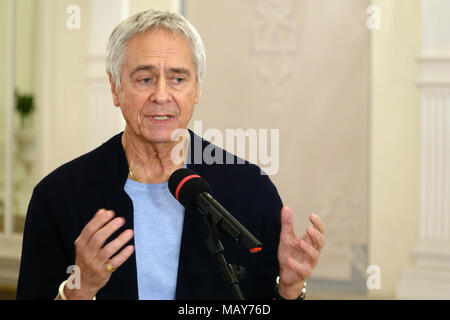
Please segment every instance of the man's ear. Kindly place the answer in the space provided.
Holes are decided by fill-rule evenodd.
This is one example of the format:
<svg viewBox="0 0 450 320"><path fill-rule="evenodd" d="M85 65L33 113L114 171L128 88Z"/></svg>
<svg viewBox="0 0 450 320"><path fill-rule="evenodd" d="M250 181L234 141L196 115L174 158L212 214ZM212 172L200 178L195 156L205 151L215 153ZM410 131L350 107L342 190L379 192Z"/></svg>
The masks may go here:
<svg viewBox="0 0 450 320"><path fill-rule="evenodd" d="M116 107L118 107L120 106L120 102L119 98L118 93L116 90L116 84L112 76L108 73L109 80L111 89L112 96L113 98L113 102Z"/></svg>
<svg viewBox="0 0 450 320"><path fill-rule="evenodd" d="M198 105L199 101L201 94L201 88L199 84L197 82L196 89L196 95L194 101L196 105L197 103Z"/></svg>

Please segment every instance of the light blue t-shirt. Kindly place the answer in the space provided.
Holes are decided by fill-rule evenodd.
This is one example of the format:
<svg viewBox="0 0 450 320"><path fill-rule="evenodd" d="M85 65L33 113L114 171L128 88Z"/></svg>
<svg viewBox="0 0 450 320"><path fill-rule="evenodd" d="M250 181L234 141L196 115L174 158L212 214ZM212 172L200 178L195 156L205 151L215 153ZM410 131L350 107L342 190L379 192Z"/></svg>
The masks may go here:
<svg viewBox="0 0 450 320"><path fill-rule="evenodd" d="M125 191L132 199L134 210L134 234L138 287L138 295L140 300L173 300L175 296L181 238L184 218L184 208L171 194L168 188L168 183L154 184L145 184L128 179L125 185Z"/></svg>

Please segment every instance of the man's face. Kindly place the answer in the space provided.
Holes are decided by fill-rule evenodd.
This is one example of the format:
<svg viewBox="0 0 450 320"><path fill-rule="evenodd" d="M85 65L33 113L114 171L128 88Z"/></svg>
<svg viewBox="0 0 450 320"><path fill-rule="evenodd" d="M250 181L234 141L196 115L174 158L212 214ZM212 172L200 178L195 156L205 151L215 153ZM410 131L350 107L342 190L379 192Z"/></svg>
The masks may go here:
<svg viewBox="0 0 450 320"><path fill-rule="evenodd" d="M195 67L190 47L184 37L180 35L174 35L164 30L149 30L144 33L134 36L128 43L121 73L121 88L116 92L111 76L110 80L114 104L120 107L126 122L127 130L131 130L133 134L154 143L171 141L171 135L174 129L181 128L186 128L193 114L194 106L199 102L200 90L196 78Z"/></svg>

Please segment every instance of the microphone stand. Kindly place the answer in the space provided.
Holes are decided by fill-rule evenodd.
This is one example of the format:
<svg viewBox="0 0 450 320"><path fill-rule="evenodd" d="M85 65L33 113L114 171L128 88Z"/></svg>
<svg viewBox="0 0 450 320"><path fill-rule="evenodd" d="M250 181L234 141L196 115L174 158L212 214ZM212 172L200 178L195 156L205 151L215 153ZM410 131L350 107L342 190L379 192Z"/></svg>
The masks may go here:
<svg viewBox="0 0 450 320"><path fill-rule="evenodd" d="M209 237L207 239L207 243L210 253L216 257L219 264L221 273L223 278L225 282L231 289L234 295L237 300L246 300L239 286L239 282L238 278L241 279L243 278L243 272L241 272L241 267L228 264L224 256L224 248L220 240L220 233L218 225L218 221L213 221L216 219L210 219L209 216L211 215L204 215L205 219L208 225L210 233ZM236 275L236 271L238 271L239 275Z"/></svg>

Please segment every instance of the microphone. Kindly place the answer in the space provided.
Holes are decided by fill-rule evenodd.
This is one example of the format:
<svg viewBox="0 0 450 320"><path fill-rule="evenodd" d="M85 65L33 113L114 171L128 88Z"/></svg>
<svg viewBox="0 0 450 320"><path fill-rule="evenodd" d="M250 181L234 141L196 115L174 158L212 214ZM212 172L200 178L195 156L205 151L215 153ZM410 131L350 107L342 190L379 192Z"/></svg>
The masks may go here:
<svg viewBox="0 0 450 320"><path fill-rule="evenodd" d="M233 241L241 244L252 253L256 253L262 250L262 244L243 226L216 200L211 195L212 191L207 181L199 176L197 173L189 169L182 168L175 171L170 177L168 183L169 189L172 195L186 208L193 209L210 218L211 221L218 226L221 231L230 237Z"/></svg>

